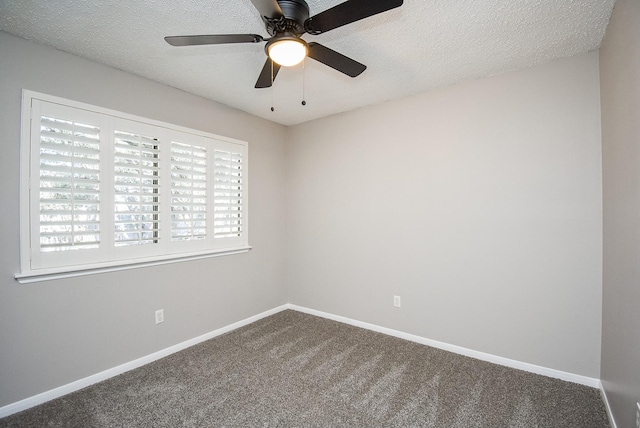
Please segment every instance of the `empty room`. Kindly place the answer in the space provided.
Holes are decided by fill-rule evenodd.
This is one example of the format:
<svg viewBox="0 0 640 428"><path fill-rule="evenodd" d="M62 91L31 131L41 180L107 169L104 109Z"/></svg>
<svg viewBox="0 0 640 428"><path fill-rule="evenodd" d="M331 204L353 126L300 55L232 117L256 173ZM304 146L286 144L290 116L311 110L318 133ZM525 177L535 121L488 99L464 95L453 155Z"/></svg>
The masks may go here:
<svg viewBox="0 0 640 428"><path fill-rule="evenodd" d="M640 0L504 0L464 2L383 0L91 1L72 0L36 1L0 1L0 198L6 205L0 231L0 427L224 426L467 427L640 427Z"/></svg>

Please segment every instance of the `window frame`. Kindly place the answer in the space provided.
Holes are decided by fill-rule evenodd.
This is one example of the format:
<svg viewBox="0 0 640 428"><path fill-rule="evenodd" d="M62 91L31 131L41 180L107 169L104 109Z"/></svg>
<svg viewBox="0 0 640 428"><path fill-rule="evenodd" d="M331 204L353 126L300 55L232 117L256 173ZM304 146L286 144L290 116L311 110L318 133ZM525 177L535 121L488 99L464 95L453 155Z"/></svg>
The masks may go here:
<svg viewBox="0 0 640 428"><path fill-rule="evenodd" d="M177 262L249 252L248 172L249 166L247 142L88 104L23 89L20 149L20 253L21 270L14 277L21 283L26 283ZM100 144L106 148L100 150L100 256L86 256L80 252L93 250L60 251L69 254L60 256L63 261L71 258L70 253L78 254L79 264L43 263L38 230L35 226L40 224L39 209L40 200L39 177L33 177L39 173L40 117L39 110L33 108L40 102L62 106L62 110L69 108L86 112L86 117L98 117L104 119L100 124ZM158 244L122 246L116 248L113 228L115 208L114 201L114 139L117 131L126 132L140 132L147 136L158 137L160 174L160 226L164 231L163 240ZM207 147L207 235L204 239L171 243L171 141ZM232 148L240 153L242 158L242 229L238 237L215 239L214 234L214 151ZM67 120L78 121L75 117ZM127 130L127 124L133 125Z"/></svg>

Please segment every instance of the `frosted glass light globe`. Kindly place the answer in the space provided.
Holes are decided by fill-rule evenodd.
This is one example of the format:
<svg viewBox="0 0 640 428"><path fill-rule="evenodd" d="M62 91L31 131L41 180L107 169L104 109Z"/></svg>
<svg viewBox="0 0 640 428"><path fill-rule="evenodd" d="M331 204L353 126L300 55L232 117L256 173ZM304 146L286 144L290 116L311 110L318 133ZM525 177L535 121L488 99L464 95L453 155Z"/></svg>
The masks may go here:
<svg viewBox="0 0 640 428"><path fill-rule="evenodd" d="M293 66L299 64L304 59L307 54L307 49L304 43L296 40L288 39L276 41L268 46L268 55L273 61L282 66Z"/></svg>

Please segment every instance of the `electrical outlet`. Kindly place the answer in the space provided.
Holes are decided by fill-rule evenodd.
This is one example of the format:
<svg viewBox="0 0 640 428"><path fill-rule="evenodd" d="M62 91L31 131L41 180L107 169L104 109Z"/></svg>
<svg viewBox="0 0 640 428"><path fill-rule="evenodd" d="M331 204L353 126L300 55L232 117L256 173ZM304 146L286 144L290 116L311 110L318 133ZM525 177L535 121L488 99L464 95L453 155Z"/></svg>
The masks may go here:
<svg viewBox="0 0 640 428"><path fill-rule="evenodd" d="M637 402L636 405L636 428L640 428L640 402Z"/></svg>
<svg viewBox="0 0 640 428"><path fill-rule="evenodd" d="M164 309L160 309L155 311L155 320L156 324L158 324L164 322Z"/></svg>
<svg viewBox="0 0 640 428"><path fill-rule="evenodd" d="M401 297L396 295L396 296L393 297L393 301L394 307L400 308L401 306Z"/></svg>

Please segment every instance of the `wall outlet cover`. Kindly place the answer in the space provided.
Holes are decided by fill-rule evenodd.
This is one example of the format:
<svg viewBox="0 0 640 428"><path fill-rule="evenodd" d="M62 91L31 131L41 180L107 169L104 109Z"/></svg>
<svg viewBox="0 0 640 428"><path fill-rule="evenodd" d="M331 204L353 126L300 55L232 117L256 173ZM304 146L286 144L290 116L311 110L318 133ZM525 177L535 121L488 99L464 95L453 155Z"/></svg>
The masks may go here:
<svg viewBox="0 0 640 428"><path fill-rule="evenodd" d="M394 307L396 307L400 308L401 306L401 297L396 295L393 300L394 303Z"/></svg>
<svg viewBox="0 0 640 428"><path fill-rule="evenodd" d="M156 324L162 323L164 320L164 310L162 309L155 311L155 320Z"/></svg>

